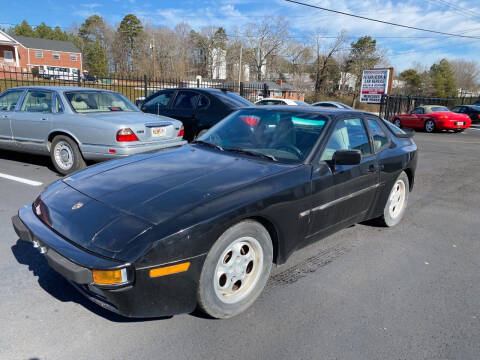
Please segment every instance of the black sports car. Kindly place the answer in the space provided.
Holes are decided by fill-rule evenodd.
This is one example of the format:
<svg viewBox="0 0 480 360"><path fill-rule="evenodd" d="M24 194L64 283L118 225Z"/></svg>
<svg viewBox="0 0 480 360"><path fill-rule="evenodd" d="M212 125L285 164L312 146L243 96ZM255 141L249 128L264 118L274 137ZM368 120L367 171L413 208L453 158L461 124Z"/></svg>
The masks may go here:
<svg viewBox="0 0 480 360"><path fill-rule="evenodd" d="M185 130L184 137L185 140L191 141L202 134L229 114L241 108L254 105L252 103L240 96L234 93L217 89L180 88L176 89L168 89L159 91L147 97L140 107L143 112L167 116L182 121Z"/></svg>
<svg viewBox="0 0 480 360"><path fill-rule="evenodd" d="M480 105L459 105L451 109L451 111L468 115L472 121L472 124L476 124L480 123Z"/></svg>
<svg viewBox="0 0 480 360"><path fill-rule="evenodd" d="M20 239L29 241L45 255L50 266L72 282L87 297L108 309L129 317L153 317L193 311L197 305L212 317L227 318L240 313L252 304L265 286L273 263L282 263L297 249L355 223L375 218L387 226L396 225L403 217L414 181L418 150L410 135L376 116L356 111L307 107L274 106L242 109L228 116L193 143L179 148L157 153L139 155L92 166L54 183L31 204L21 208L12 221Z"/></svg>

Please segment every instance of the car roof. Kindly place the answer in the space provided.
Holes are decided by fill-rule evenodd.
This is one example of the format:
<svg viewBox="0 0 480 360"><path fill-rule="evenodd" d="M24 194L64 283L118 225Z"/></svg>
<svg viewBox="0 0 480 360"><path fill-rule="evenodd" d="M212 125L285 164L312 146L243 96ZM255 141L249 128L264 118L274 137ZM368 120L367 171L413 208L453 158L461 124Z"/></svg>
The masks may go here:
<svg viewBox="0 0 480 360"><path fill-rule="evenodd" d="M29 89L42 90L40 89L46 90L63 92L68 91L97 91L114 92L116 91L114 91L106 89L92 88L87 87L65 86L22 86L18 87L14 87L7 90L16 89Z"/></svg>
<svg viewBox="0 0 480 360"><path fill-rule="evenodd" d="M351 109L320 107L301 105L294 107L287 105L265 105L267 106L255 107L244 107L240 109L259 111L266 110L268 111L297 112L314 113L332 116L335 117L344 114L363 114L374 115L368 112Z"/></svg>

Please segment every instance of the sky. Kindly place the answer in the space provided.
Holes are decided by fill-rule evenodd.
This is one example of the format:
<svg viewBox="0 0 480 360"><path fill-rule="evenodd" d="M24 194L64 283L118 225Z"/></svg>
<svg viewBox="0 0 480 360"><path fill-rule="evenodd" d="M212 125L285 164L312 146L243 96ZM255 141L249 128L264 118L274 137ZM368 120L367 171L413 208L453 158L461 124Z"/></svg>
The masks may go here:
<svg viewBox="0 0 480 360"><path fill-rule="evenodd" d="M461 1L449 0L409 0L403 1L359 0L301 0L307 3L345 12L396 23L439 31L479 37L479 39L465 39L400 28L353 18L301 6L281 0L110 0L73 1L42 0L1 0L0 26L19 23L25 19L33 26L44 22L48 25L66 29L73 23L81 24L89 15L98 14L112 24L118 24L126 13L133 13L142 20L151 24L172 27L183 21L188 23L197 30L204 26L224 26L228 32L245 29L246 24L258 22L265 16L282 16L289 22L292 39L304 42L315 32L320 32L328 37L337 35L341 30L345 30L349 43L361 36L369 35L377 39L378 45L385 50L388 60L397 72L410 68L414 62L427 66L444 58L476 60L480 52L480 0ZM332 39L324 39L326 47Z"/></svg>

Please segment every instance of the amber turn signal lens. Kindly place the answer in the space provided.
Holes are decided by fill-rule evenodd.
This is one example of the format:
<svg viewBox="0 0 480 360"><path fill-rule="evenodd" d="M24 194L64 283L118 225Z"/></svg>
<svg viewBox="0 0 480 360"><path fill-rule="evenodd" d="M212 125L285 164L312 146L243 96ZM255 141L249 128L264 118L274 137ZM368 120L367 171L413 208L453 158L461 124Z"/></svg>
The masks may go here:
<svg viewBox="0 0 480 360"><path fill-rule="evenodd" d="M126 269L120 269L118 270L92 270L93 277L94 283L102 285L112 285L121 283L126 282Z"/></svg>
<svg viewBox="0 0 480 360"><path fill-rule="evenodd" d="M176 273L184 272L188 270L190 265L190 262L187 262L179 264L176 265L158 268L151 269L150 272L150 276L151 278L164 276Z"/></svg>

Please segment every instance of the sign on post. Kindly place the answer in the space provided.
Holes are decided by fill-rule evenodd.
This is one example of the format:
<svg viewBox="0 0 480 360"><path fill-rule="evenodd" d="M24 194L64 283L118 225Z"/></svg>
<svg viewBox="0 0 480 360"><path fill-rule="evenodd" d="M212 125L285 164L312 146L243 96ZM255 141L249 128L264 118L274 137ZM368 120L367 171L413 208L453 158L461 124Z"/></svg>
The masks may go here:
<svg viewBox="0 0 480 360"><path fill-rule="evenodd" d="M361 92L360 97L360 102L365 103L380 103L382 95L390 93L392 79L393 67L388 69L364 70L362 76Z"/></svg>

